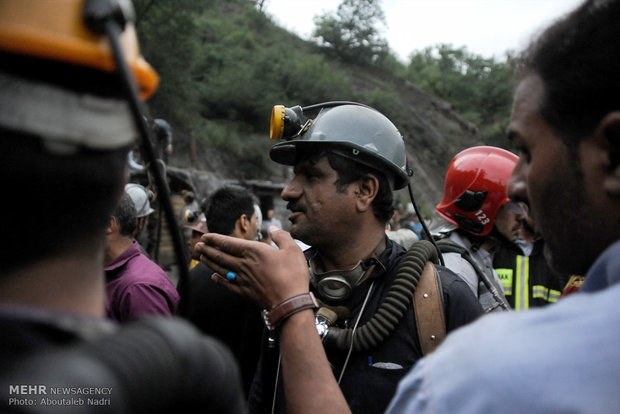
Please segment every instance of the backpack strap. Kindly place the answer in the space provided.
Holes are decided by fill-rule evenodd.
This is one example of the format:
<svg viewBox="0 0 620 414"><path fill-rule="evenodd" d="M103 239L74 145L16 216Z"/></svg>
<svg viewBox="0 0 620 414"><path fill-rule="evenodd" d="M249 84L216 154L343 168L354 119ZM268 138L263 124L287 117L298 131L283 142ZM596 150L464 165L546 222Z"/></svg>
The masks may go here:
<svg viewBox="0 0 620 414"><path fill-rule="evenodd" d="M495 302L494 306L488 309L484 309L485 313L497 310L509 310L510 306L503 295L500 294L497 288L489 278L486 273L482 271L477 263L466 248L455 243L449 239L443 239L436 242L437 245L442 253L457 253L472 266L479 280L478 291L478 299L487 292L492 296Z"/></svg>
<svg viewBox="0 0 620 414"><path fill-rule="evenodd" d="M419 341L423 356L431 352L442 342L446 335L445 314L444 316L443 300L438 273L433 263L429 261L425 266L413 295L413 307Z"/></svg>

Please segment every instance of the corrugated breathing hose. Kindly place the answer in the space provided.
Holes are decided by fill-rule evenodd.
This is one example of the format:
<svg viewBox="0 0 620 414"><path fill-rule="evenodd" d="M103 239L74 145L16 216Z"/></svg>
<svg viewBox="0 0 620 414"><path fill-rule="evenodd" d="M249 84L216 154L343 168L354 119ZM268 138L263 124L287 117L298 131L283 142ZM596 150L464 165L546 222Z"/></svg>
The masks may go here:
<svg viewBox="0 0 620 414"><path fill-rule="evenodd" d="M426 263L430 261L434 263L438 262L437 250L433 244L424 240L415 243L406 253L394 281L390 287L387 295L372 318L363 325L357 328L353 337L353 329L349 328L344 329L332 326L329 330L323 341L328 346L334 346L342 350L348 350L353 341L353 351L360 351L367 350L378 345L396 328L413 298L413 294L417 286Z"/></svg>

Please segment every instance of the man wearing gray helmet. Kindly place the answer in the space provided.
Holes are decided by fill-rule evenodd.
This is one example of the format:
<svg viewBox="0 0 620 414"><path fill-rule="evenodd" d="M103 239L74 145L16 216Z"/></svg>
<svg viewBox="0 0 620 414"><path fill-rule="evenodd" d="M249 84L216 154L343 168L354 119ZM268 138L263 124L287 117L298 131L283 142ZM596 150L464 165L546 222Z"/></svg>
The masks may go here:
<svg viewBox="0 0 620 414"><path fill-rule="evenodd" d="M389 119L377 111L364 105L344 104L322 109L308 127L296 132L292 139L278 144L271 149L270 156L276 162L294 167L295 178L283 189L281 196L288 204L291 236L313 247L305 252L312 296L302 295L296 298L258 299L261 306L271 311L266 313L266 324L271 334L272 348L266 347L250 396L250 409L258 413L275 402L276 412L284 412L284 394L289 395L288 370L284 348L282 352L282 375L279 375L276 332L288 323L290 313L309 307L320 306L321 315L331 311L330 318L324 318L324 346L334 376L352 411L368 413L383 412L395 391L398 381L423 354L411 301L412 291L407 291L404 296L408 301L395 305L402 308L400 317L393 311L386 312L390 321L382 321L378 315L385 311L384 305L393 299L391 289L405 278L402 265L406 254L405 249L387 238L384 229L393 213L393 190L403 188L408 182L404 142L399 132ZM479 317L482 311L475 297L463 281L447 269L437 265L439 283L447 333ZM230 284L242 290L249 282L249 269L243 269ZM221 264L213 263L213 269L226 276ZM303 360L292 362L302 369ZM208 252L208 246L203 246L203 254ZM271 385L277 381L275 393ZM261 267L271 269L266 262ZM289 305L277 306L282 301ZM300 337L299 346L305 345Z"/></svg>
<svg viewBox="0 0 620 414"><path fill-rule="evenodd" d="M125 185L125 191L131 198L135 206L136 210L137 224L134 233L134 238L140 242L141 236L142 233L149 215L156 211L151 207L150 202L153 198L153 192L139 184L133 183L129 183Z"/></svg>

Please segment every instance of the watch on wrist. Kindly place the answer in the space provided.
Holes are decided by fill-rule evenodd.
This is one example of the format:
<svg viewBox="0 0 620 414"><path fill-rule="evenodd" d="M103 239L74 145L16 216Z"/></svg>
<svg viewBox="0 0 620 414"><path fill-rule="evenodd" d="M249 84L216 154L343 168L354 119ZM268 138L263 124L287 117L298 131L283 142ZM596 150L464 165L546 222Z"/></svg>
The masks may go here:
<svg viewBox="0 0 620 414"><path fill-rule="evenodd" d="M294 314L305 309L318 308L319 305L312 292L306 293L294 296L284 301L268 310L264 309L262 312L263 320L267 328L272 331L276 329L285 319Z"/></svg>

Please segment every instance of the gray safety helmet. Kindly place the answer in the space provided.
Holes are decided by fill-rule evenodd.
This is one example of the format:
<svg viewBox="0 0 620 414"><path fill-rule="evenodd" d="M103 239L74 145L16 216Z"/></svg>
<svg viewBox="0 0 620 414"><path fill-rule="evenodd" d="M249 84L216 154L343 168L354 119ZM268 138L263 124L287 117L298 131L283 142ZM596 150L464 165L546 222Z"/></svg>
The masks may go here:
<svg viewBox="0 0 620 414"><path fill-rule="evenodd" d="M149 194L151 192L141 185L134 183L128 183L125 187L125 191L130 197L135 205L137 214L137 218L145 217L154 212L155 210L151 208L149 200L150 197Z"/></svg>
<svg viewBox="0 0 620 414"><path fill-rule="evenodd" d="M276 144L270 151L270 158L275 162L286 165L294 165L298 158L298 151L303 152L305 147L319 144L323 145L328 144L332 151L358 162L384 172L392 172L387 175L394 191L406 186L410 175L406 165L406 154L404 140L395 126L390 120L379 112L369 107L360 105L347 104L322 109L307 130L294 139Z"/></svg>

